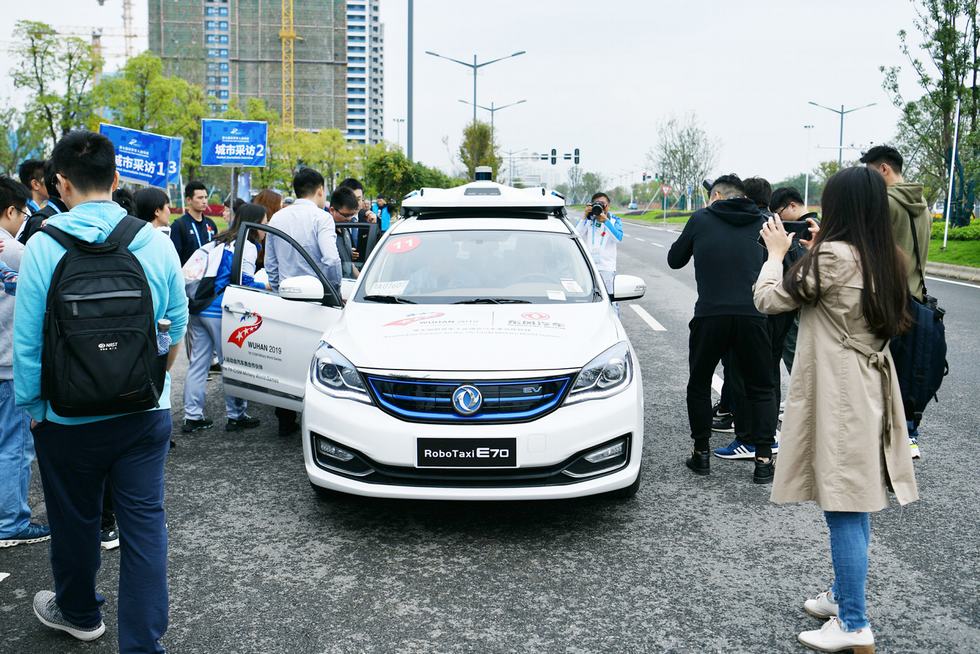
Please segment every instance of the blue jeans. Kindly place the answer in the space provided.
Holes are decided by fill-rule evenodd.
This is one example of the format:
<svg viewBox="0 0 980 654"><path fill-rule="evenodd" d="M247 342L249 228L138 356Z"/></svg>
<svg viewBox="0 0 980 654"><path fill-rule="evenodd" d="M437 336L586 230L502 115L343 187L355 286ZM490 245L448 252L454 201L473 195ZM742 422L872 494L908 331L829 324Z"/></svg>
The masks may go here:
<svg viewBox="0 0 980 654"><path fill-rule="evenodd" d="M824 515L830 531L831 550L835 579L832 589L833 595L839 609L838 616L848 631L854 631L869 626L866 614L865 598L868 569L868 550L870 539L870 514L859 512L835 512L827 511Z"/></svg>
<svg viewBox="0 0 980 654"><path fill-rule="evenodd" d="M206 389L208 374L214 352L218 353L219 363L222 359L221 319L191 315L189 322L189 330L191 334L191 342L190 361L185 379L184 398L184 414L186 419L199 420L204 418ZM240 419L246 414L247 404L245 400L226 395L226 418L235 420Z"/></svg>
<svg viewBox="0 0 980 654"><path fill-rule="evenodd" d="M35 427L34 434L52 537L50 555L57 604L66 618L83 629L100 625L103 597L96 592L96 576L101 563L100 538L102 499L106 478L111 481L113 500L119 527L121 550L118 601L118 640L120 653L165 651L159 642L168 626L167 537L164 508L164 468L172 427L170 410L154 410L81 425L63 425L47 421Z"/></svg>
<svg viewBox="0 0 980 654"><path fill-rule="evenodd" d="M28 414L15 405L13 380L1 380L0 385L0 539L12 538L28 527L30 521L31 511L28 502L28 495L32 461L35 455L34 441L30 431L30 419Z"/></svg>

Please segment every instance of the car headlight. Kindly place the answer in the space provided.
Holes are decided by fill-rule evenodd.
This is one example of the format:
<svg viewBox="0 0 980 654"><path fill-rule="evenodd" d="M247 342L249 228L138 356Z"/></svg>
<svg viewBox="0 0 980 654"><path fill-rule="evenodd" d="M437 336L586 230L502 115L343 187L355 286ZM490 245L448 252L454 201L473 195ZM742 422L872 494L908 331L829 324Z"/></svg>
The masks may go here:
<svg viewBox="0 0 980 654"><path fill-rule="evenodd" d="M629 385L632 379L632 360L628 345L624 340L608 349L590 362L579 372L565 402L567 404L588 400L608 397L619 393Z"/></svg>
<svg viewBox="0 0 980 654"><path fill-rule="evenodd" d="M327 343L321 342L314 356L311 368L311 380L316 387L326 394L334 397L359 401L371 404L372 401L362 377L353 365L335 349Z"/></svg>

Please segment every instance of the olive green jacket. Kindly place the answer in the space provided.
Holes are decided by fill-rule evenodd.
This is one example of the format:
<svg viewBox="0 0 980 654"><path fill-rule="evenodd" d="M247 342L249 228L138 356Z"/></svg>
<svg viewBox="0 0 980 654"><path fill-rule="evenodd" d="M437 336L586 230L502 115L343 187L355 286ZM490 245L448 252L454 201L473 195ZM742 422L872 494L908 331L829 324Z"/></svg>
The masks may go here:
<svg viewBox="0 0 980 654"><path fill-rule="evenodd" d="M924 279L917 265L911 227L909 218L912 217L918 239L919 253L923 270L926 264L931 233L931 225L932 219L923 196L922 185L904 182L887 187L891 220L896 243L907 255L909 291L917 300L922 300L924 293Z"/></svg>

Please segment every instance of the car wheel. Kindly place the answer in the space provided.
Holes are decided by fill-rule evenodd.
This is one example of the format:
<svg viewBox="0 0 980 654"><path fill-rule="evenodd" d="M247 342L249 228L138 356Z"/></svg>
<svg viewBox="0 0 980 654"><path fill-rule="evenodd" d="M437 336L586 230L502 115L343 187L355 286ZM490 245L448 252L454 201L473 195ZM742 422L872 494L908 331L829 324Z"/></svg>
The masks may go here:
<svg viewBox="0 0 980 654"><path fill-rule="evenodd" d="M310 483L311 487L314 491L319 499L324 500L331 500L336 499L337 495L336 491L316 485L311 481Z"/></svg>
<svg viewBox="0 0 980 654"><path fill-rule="evenodd" d="M607 494L608 497L616 499L631 499L636 495L641 485L642 472L638 474L636 479L633 483L626 487L612 491Z"/></svg>

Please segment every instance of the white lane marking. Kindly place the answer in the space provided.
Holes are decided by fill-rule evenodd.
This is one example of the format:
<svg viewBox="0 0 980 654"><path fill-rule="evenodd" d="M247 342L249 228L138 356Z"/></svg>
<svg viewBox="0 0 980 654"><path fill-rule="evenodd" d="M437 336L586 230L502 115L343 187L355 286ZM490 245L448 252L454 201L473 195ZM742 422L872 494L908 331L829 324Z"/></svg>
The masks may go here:
<svg viewBox="0 0 980 654"><path fill-rule="evenodd" d="M659 243L657 243L652 241L649 243L654 246L663 249L665 249L665 246Z"/></svg>
<svg viewBox="0 0 980 654"><path fill-rule="evenodd" d="M643 308L635 304L631 304L630 306L637 315L655 331L663 332L668 330L654 318Z"/></svg>
<svg viewBox="0 0 980 654"><path fill-rule="evenodd" d="M642 238L636 237L632 237L637 241L642 242L646 242L646 240Z"/></svg>
<svg viewBox="0 0 980 654"><path fill-rule="evenodd" d="M667 232L674 233L676 230L653 226L632 222L628 222L629 225L634 226L650 229L657 231Z"/></svg>
<svg viewBox="0 0 980 654"><path fill-rule="evenodd" d="M935 281L957 285L978 289L980 289L980 286L964 282L928 276L924 277L931 281Z"/></svg>
<svg viewBox="0 0 980 654"><path fill-rule="evenodd" d="M723 381L717 374L713 374L712 379L712 389L720 395L722 391Z"/></svg>

